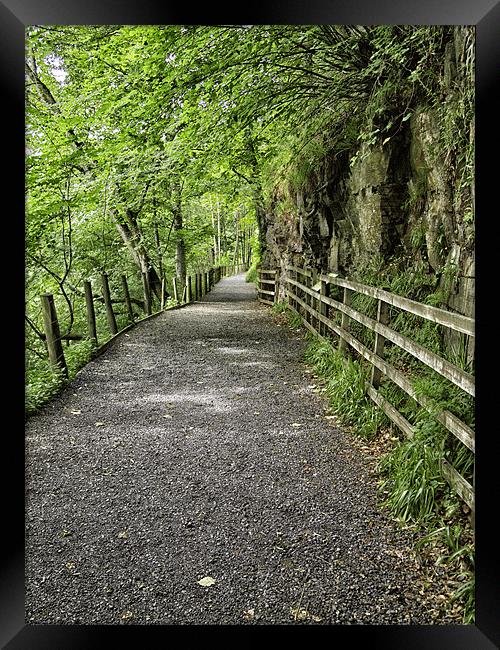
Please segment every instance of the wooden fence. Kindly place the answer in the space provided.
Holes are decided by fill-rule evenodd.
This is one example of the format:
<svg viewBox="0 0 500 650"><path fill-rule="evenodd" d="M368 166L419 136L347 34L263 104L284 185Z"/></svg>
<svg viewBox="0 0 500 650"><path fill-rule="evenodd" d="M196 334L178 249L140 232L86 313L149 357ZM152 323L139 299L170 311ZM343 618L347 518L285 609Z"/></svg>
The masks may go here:
<svg viewBox="0 0 500 650"><path fill-rule="evenodd" d="M164 311L165 299L165 282L162 281L158 311L153 312L153 296L146 272L142 274L142 283L143 295L139 298L131 298L126 275L121 275L122 298L111 297L108 274L103 272L100 279L100 295L95 295L90 281L84 281L84 291L86 310L87 333L81 334L61 335L53 294L45 293L41 297L45 341L51 366L62 373L67 379L68 371L63 349L62 341L91 339L96 353L103 351L114 339L117 335L126 331L142 320L152 317ZM204 297L221 278L247 270L247 265L226 265L214 267L188 276L181 293L175 276L172 280L173 297L181 307ZM107 325L111 337L103 344L99 346L95 308L95 301L104 303ZM119 331L113 304L125 303L129 324ZM133 304L138 305L146 314L138 320L133 308Z"/></svg>
<svg viewBox="0 0 500 650"><path fill-rule="evenodd" d="M257 296L259 301L272 306L276 301L276 293L275 288L276 284L277 270L268 270L258 269L257 272L258 279L257 284Z"/></svg>
<svg viewBox="0 0 500 650"><path fill-rule="evenodd" d="M341 278L334 274L318 274L315 270L288 266L285 281L286 295L289 307L301 316L305 327L321 338L326 338L332 332L338 336L338 348L345 353L350 347L362 358L369 362L371 369L370 379L366 384L366 392L408 439L414 435L414 427L378 390L382 376L387 377L412 398L473 453L475 452L475 433L469 426L448 410L444 409L437 411L431 399L416 390L406 373L390 364L384 358L385 343L390 342L411 355L471 396L475 396L475 381L474 376L390 327L390 306L443 326L468 338L474 337L474 320L463 315L420 303L379 288ZM474 478L471 485L447 460L443 458L441 468L443 477L470 508L474 517ZM361 294L377 300L377 318L372 318L351 307L353 294ZM354 320L375 334L372 350L364 344L350 332L350 324ZM277 287L277 271L260 272L273 280L266 280L266 295L273 295L276 301ZM331 286L339 287L343 294L341 302L329 296ZM340 325L331 319L332 312L340 314ZM259 301L273 303L260 297L261 290L259 285Z"/></svg>

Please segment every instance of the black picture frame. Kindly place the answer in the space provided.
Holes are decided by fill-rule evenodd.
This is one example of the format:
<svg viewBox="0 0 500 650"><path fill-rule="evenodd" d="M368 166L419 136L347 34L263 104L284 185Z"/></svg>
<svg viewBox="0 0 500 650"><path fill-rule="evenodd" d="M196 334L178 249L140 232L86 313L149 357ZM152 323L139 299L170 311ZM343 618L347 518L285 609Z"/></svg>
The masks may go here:
<svg viewBox="0 0 500 650"><path fill-rule="evenodd" d="M476 158L477 270L477 365L476 536L476 625L467 626L293 626L293 636L298 642L319 634L329 643L342 641L372 648L444 650L488 650L500 646L500 605L499 546L496 536L497 469L499 462L498 428L494 413L496 382L489 379L488 368L494 359L495 337L495 261L496 173L494 143L499 121L493 93L500 71L500 4L494 0L422 0L416 2L401 0L310 0L268 1L260 6L250 5L247 14L242 6L208 3L201 8L169 2L119 0L3 0L0 4L0 34L2 105L7 110L2 137L4 195L3 208L4 226L8 222L12 230L6 234L12 258L4 268L11 285L7 318L4 312L4 350L15 350L14 365L3 369L9 380L4 398L6 421L12 423L3 428L3 550L0 568L0 644L7 650L118 647L125 642L153 648L152 638L167 646L194 643L196 638L204 639L226 633L237 635L239 626L204 628L194 626L182 629L184 639L175 641L169 626L26 626L24 621L24 439L21 428L24 417L23 330L24 302L24 33L26 25L45 24L416 24L476 25L477 35ZM244 627L247 641L260 638L264 626ZM291 628L280 625L278 632L281 643ZM493 150L492 162L488 162L488 154ZM5 206L8 197L11 204L8 210Z"/></svg>

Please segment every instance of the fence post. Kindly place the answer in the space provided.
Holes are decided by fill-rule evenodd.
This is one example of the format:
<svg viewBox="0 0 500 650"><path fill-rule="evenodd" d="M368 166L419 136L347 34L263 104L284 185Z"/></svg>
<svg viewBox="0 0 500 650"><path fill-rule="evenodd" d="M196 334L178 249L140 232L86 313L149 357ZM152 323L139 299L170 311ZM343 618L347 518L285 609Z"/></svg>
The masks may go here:
<svg viewBox="0 0 500 650"><path fill-rule="evenodd" d="M328 297L328 283L321 277L320 296ZM328 305L320 299L319 310L322 316L326 318L328 317ZM322 336L326 336L328 333L328 329L325 323L320 321L319 329ZM326 275L326 271L322 271L320 276Z"/></svg>
<svg viewBox="0 0 500 650"><path fill-rule="evenodd" d="M60 332L53 296L54 295L46 293L41 296L44 326L49 360L53 368L61 371L67 379L68 373L60 337Z"/></svg>
<svg viewBox="0 0 500 650"><path fill-rule="evenodd" d="M151 297L149 283L148 278L148 274L145 272L141 272L142 278L144 298L145 311L146 315L151 315L152 311L151 306Z"/></svg>
<svg viewBox="0 0 500 650"><path fill-rule="evenodd" d="M97 346L97 333L95 312L93 298L92 290L90 281L84 281L84 288L86 307L86 314L89 337L92 343L92 345Z"/></svg>
<svg viewBox="0 0 500 650"><path fill-rule="evenodd" d="M206 291L204 292L208 293L210 290L210 282L209 271L205 271L205 287Z"/></svg>
<svg viewBox="0 0 500 650"><path fill-rule="evenodd" d="M192 277L188 275L186 282L186 302L191 304L192 300Z"/></svg>
<svg viewBox="0 0 500 650"><path fill-rule="evenodd" d="M343 298L343 304L347 306L351 306L352 290L344 287ZM348 315L342 312L341 324L341 328L346 331L349 331L349 327L350 319ZM347 343L341 336L339 339L338 351L345 354L347 350Z"/></svg>
<svg viewBox="0 0 500 650"><path fill-rule="evenodd" d="M377 321L383 325L387 325L389 320L389 304L380 299L379 298L377 308ZM374 353L383 359L384 351L385 337L376 332L375 334ZM372 386L377 389L380 384L380 379L382 374L380 369L375 366L372 367L371 382Z"/></svg>
<svg viewBox="0 0 500 650"><path fill-rule="evenodd" d="M293 270L291 270L286 267L285 273L286 273L285 280L286 278L285 287L287 301L289 306L296 310L296 304L294 300L290 295L290 291L296 294L297 289L295 285L290 285L288 282L289 279L294 279L295 274Z"/></svg>
<svg viewBox="0 0 500 650"><path fill-rule="evenodd" d="M112 335L115 335L118 331L115 316L113 310L110 293L109 287L108 276L106 272L101 273L102 290L106 311L106 315L109 328Z"/></svg>
<svg viewBox="0 0 500 650"><path fill-rule="evenodd" d="M315 268L312 268L311 271L310 288L314 290L314 286L316 285L317 281L317 272ZM310 295L310 304L312 308L319 312L320 304L318 299ZM311 314L311 323L314 328L313 320L316 324L315 330L319 334L320 332L320 321L316 317Z"/></svg>
<svg viewBox="0 0 500 650"><path fill-rule="evenodd" d="M308 293L304 291L304 298L303 298L305 302L308 306L312 306L313 301L312 296ZM304 277L304 284L309 290L312 286L311 279L313 278L306 274ZM308 323L311 324L313 319L311 312L309 310L305 310L305 317ZM304 267L306 271L312 271L311 267Z"/></svg>
<svg viewBox="0 0 500 650"><path fill-rule="evenodd" d="M298 273L298 280L302 286L307 286L307 277L302 273ZM307 316L308 312L299 302L299 312L304 320L307 320ZM300 288L298 295L305 304L307 301L307 296L302 288ZM301 269L305 271L305 266Z"/></svg>
<svg viewBox="0 0 500 650"><path fill-rule="evenodd" d="M131 301L130 296L127 280L125 275L121 276L122 285L128 316L130 322L134 322L134 315Z"/></svg>

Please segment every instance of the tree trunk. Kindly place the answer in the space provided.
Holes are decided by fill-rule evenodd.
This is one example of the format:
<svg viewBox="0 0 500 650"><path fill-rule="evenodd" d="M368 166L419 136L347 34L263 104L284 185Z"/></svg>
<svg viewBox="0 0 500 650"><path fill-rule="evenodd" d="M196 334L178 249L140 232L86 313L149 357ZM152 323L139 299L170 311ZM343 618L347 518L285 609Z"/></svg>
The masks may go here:
<svg viewBox="0 0 500 650"><path fill-rule="evenodd" d="M186 259L185 242L182 234L183 222L181 199L181 187L177 182L174 187L173 220L173 225L176 241L176 250L175 254L176 270L176 276L179 282L179 286L184 287L186 280Z"/></svg>
<svg viewBox="0 0 500 650"><path fill-rule="evenodd" d="M259 166L253 140L250 134L247 132L246 137L247 150L249 155L249 160L252 170L252 188L253 198L259 231L259 238L262 264L271 266L274 262L272 255L267 246L266 234L268 229L269 223L268 217L264 208L264 203L262 187L259 172Z"/></svg>
<svg viewBox="0 0 500 650"><path fill-rule="evenodd" d="M121 237L131 254L133 260L141 273L147 273L150 287L159 300L161 297L161 279L158 275L143 244L141 242L141 234L137 225L135 212L127 208L124 220L120 220L116 211L111 212L115 225Z"/></svg>
<svg viewBox="0 0 500 650"><path fill-rule="evenodd" d="M221 251L221 230L220 207L220 203L218 200L217 205L217 265L220 265Z"/></svg>
<svg viewBox="0 0 500 650"><path fill-rule="evenodd" d="M162 280L164 275L163 272L163 267L161 245L158 223L157 218L157 203L155 197L154 202L154 206L155 216L154 227L156 248L158 264L159 275Z"/></svg>
<svg viewBox="0 0 500 650"><path fill-rule="evenodd" d="M235 266L238 262L238 258L237 260L238 255L239 241L239 216L236 212L235 217L235 247L233 255L233 263Z"/></svg>

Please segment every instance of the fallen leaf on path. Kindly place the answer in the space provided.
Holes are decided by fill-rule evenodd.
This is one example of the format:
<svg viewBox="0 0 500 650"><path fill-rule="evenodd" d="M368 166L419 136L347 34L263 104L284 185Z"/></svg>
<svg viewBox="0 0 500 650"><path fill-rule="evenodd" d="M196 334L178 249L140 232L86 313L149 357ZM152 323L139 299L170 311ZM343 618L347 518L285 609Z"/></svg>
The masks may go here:
<svg viewBox="0 0 500 650"><path fill-rule="evenodd" d="M95 426L103 426L106 424L103 422L95 422Z"/></svg>
<svg viewBox="0 0 500 650"><path fill-rule="evenodd" d="M122 531L118 533L118 538L125 539L129 538L128 537L128 532L126 531Z"/></svg>
<svg viewBox="0 0 500 650"><path fill-rule="evenodd" d="M76 415L81 414L81 410L70 410L70 414L71 413Z"/></svg>
<svg viewBox="0 0 500 650"><path fill-rule="evenodd" d="M303 425L300 423L292 423L291 426L294 427L299 427Z"/></svg>
<svg viewBox="0 0 500 650"><path fill-rule="evenodd" d="M216 581L212 578L213 577L207 576L196 582L202 586L208 587L212 586Z"/></svg>
<svg viewBox="0 0 500 650"><path fill-rule="evenodd" d="M173 416L169 414L165 414L164 413L163 418L168 419L173 419Z"/></svg>
<svg viewBox="0 0 500 650"><path fill-rule="evenodd" d="M309 619L319 623L322 619L321 618L312 614L305 609L297 608L290 608L290 612L294 619L295 620L305 620Z"/></svg>

